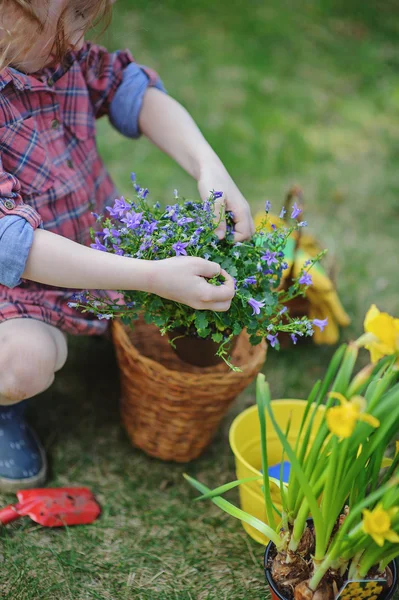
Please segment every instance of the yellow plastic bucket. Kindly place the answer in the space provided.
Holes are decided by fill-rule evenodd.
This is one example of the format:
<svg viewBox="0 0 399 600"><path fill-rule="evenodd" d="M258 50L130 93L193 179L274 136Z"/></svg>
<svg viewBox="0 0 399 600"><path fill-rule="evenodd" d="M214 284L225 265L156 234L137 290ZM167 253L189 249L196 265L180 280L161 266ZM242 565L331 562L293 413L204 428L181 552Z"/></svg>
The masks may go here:
<svg viewBox="0 0 399 600"><path fill-rule="evenodd" d="M247 409L237 416L230 427L229 438L231 448L235 456L236 471L237 479L245 478L260 474L261 466L260 431L257 405ZM295 444L307 402L303 400L274 400L271 404L277 422L284 433L290 420L291 424L288 439L292 447ZM267 523L265 505L262 490L263 480L248 482L239 486L241 509ZM267 446L269 465L281 463L282 453L282 446L266 412L267 438ZM244 522L243 527L252 538L265 546L269 540L259 532ZM272 499L277 508L281 510L281 498L279 485L271 480L270 484ZM320 406L314 420L311 440L316 434L321 422L325 406Z"/></svg>

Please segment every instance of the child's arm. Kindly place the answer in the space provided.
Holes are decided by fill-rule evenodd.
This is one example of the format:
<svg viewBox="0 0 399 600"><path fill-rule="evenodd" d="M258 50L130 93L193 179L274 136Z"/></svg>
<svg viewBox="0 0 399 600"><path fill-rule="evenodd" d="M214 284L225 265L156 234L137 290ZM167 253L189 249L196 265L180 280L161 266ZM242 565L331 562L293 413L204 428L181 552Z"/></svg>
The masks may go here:
<svg viewBox="0 0 399 600"><path fill-rule="evenodd" d="M234 281L218 264L194 257L180 257L157 261L147 261L124 257L88 248L61 236L38 228L34 233L32 245L23 275L27 279L53 286L81 289L140 290L156 294L165 298L183 303L198 309L221 311L227 310L234 295ZM211 278L220 273L227 279L223 286L214 286L208 283L205 278Z"/></svg>
<svg viewBox="0 0 399 600"><path fill-rule="evenodd" d="M203 199L208 198L211 190L223 192L224 196L217 201L221 203L216 208L219 214L222 206L232 211L234 215L237 241L241 241L250 237L254 231L254 227L249 206L218 157L206 141L195 123L188 113L179 103L169 96L154 88L149 88L145 93L139 119L140 130L155 144L174 159L193 177L197 180L199 191ZM224 220L220 225L218 232L222 238L226 229Z"/></svg>

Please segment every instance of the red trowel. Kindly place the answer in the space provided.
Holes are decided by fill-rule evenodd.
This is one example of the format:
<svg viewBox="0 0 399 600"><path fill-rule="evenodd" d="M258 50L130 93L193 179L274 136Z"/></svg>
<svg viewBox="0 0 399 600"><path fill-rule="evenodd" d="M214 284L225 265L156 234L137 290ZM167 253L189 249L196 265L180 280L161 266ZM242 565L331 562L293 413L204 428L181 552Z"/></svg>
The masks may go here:
<svg viewBox="0 0 399 600"><path fill-rule="evenodd" d="M17 492L18 503L4 508L0 510L0 524L4 525L24 516L28 516L35 522L43 526L52 527L67 526L92 523L99 515L101 508L88 488L49 488L25 490Z"/></svg>

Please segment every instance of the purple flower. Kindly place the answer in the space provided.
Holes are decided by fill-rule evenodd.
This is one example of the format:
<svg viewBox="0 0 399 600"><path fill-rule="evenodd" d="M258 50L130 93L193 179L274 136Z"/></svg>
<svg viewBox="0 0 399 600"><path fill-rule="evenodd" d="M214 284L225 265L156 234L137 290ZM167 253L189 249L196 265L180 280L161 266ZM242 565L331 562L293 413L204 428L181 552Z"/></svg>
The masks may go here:
<svg viewBox="0 0 399 600"><path fill-rule="evenodd" d="M72 308L76 308L78 305L78 303L74 302L69 302L67 303L68 307Z"/></svg>
<svg viewBox="0 0 399 600"><path fill-rule="evenodd" d="M269 250L267 250L265 254L260 259L266 261L268 266L270 267L273 264L278 264L278 261L276 257L276 252L272 252Z"/></svg>
<svg viewBox="0 0 399 600"><path fill-rule="evenodd" d="M161 207L160 203L158 202L157 201L154 205L155 210L156 209L160 209Z"/></svg>
<svg viewBox="0 0 399 600"><path fill-rule="evenodd" d="M295 334L291 334L291 338L294 345L296 344L298 339L296 335Z"/></svg>
<svg viewBox="0 0 399 600"><path fill-rule="evenodd" d="M149 249L152 245L152 240L150 239L145 239L141 245L140 244L139 250L141 251L145 251Z"/></svg>
<svg viewBox="0 0 399 600"><path fill-rule="evenodd" d="M223 192L221 191L213 191L213 196L214 200L221 198L223 196Z"/></svg>
<svg viewBox="0 0 399 600"><path fill-rule="evenodd" d="M120 233L118 230L114 229L109 230L109 228L104 228L102 234L103 232L104 238L103 236L104 241L110 237L120 238Z"/></svg>
<svg viewBox="0 0 399 600"><path fill-rule="evenodd" d="M317 319L313 319L313 324L317 327L323 332L328 323L328 317L323 320Z"/></svg>
<svg viewBox="0 0 399 600"><path fill-rule="evenodd" d="M187 255L185 248L190 244L187 242L184 243L179 241L174 244L173 244L172 248L175 252L176 256Z"/></svg>
<svg viewBox="0 0 399 600"><path fill-rule="evenodd" d="M166 217L170 219L174 222L176 222L178 217L179 207L178 205L175 205L171 206L167 206L166 208L167 212L166 213Z"/></svg>
<svg viewBox="0 0 399 600"><path fill-rule="evenodd" d="M268 199L265 204L265 211L268 212L270 211L271 207L271 203Z"/></svg>
<svg viewBox="0 0 399 600"><path fill-rule="evenodd" d="M299 284L308 286L312 284L312 278L310 274L306 272L304 273L303 273L299 280Z"/></svg>
<svg viewBox="0 0 399 600"><path fill-rule="evenodd" d="M95 239L95 243L90 245L91 247L92 248L101 251L105 252L107 251L107 247L101 243L98 237L96 235Z"/></svg>
<svg viewBox="0 0 399 600"><path fill-rule="evenodd" d="M126 211L130 209L130 205L126 202L123 196L119 199L115 199L113 208L107 206L107 209L110 213L111 216L115 218L123 216Z"/></svg>
<svg viewBox="0 0 399 600"><path fill-rule="evenodd" d="M291 218L293 219L297 218L302 211L302 209L298 207L297 203L295 202L293 206L292 211Z"/></svg>
<svg viewBox="0 0 399 600"><path fill-rule="evenodd" d="M280 219L283 219L286 213L287 212L285 208L284 207L281 209L280 216L279 214Z"/></svg>
<svg viewBox="0 0 399 600"><path fill-rule="evenodd" d="M108 320L112 319L113 315L111 314L98 314L97 316L99 320L104 320L102 319Z"/></svg>
<svg viewBox="0 0 399 600"><path fill-rule="evenodd" d="M147 235L152 235L158 227L156 220L150 223L147 221L145 221L142 226L142 228Z"/></svg>
<svg viewBox="0 0 399 600"><path fill-rule="evenodd" d="M253 311L252 315L259 314L260 314L260 309L264 307L265 305L265 303L260 301L258 301L252 298L251 297L248 301L248 303L251 307L253 310Z"/></svg>
<svg viewBox="0 0 399 600"><path fill-rule="evenodd" d="M284 270L288 269L288 264L287 262L283 262L281 265L281 269Z"/></svg>
<svg viewBox="0 0 399 600"><path fill-rule="evenodd" d="M312 259L308 259L304 264L304 266L308 266L312 264Z"/></svg>
<svg viewBox="0 0 399 600"><path fill-rule="evenodd" d="M308 225L307 221L302 221L297 225L300 227L307 227Z"/></svg>
<svg viewBox="0 0 399 600"><path fill-rule="evenodd" d="M211 210L211 205L209 201L205 201L202 206L203 210L207 212L210 212Z"/></svg>
<svg viewBox="0 0 399 600"><path fill-rule="evenodd" d="M116 255L122 256L124 255L124 251L119 247L117 245L113 245L113 249L114 249Z"/></svg>
<svg viewBox="0 0 399 600"><path fill-rule="evenodd" d="M194 219L189 217L183 217L177 220L177 224L178 226L182 226L189 223L194 221Z"/></svg>
<svg viewBox="0 0 399 600"><path fill-rule="evenodd" d="M174 189L173 193L176 200L177 199L179 198L179 194L177 189Z"/></svg>
<svg viewBox="0 0 399 600"><path fill-rule="evenodd" d="M149 193L149 192L148 188L140 188L138 192L138 196L143 199L145 199Z"/></svg>
<svg viewBox="0 0 399 600"><path fill-rule="evenodd" d="M262 272L263 271L263 267L260 262L259 264L258 262L257 266L257 270L258 272Z"/></svg>
<svg viewBox="0 0 399 600"><path fill-rule="evenodd" d="M233 256L237 259L241 258L240 257L240 256L239 252L233 252Z"/></svg>
<svg viewBox="0 0 399 600"><path fill-rule="evenodd" d="M158 240L158 244L161 244L165 242L167 238L165 236L161 236Z"/></svg>
<svg viewBox="0 0 399 600"><path fill-rule="evenodd" d="M256 284L257 281L255 276L251 276L245 279L244 280L244 286L247 287L248 285L252 285Z"/></svg>
<svg viewBox="0 0 399 600"><path fill-rule="evenodd" d="M284 306L280 312L279 314L282 315L287 312L288 309L287 306Z"/></svg>
<svg viewBox="0 0 399 600"><path fill-rule="evenodd" d="M268 339L272 348L274 348L278 343L278 336L277 334L273 335L274 334L269 334L268 336L267 334L267 339Z"/></svg>
<svg viewBox="0 0 399 600"><path fill-rule="evenodd" d="M210 255L209 253L205 253L203 257L205 260L209 260L210 256Z"/></svg>
<svg viewBox="0 0 399 600"><path fill-rule="evenodd" d="M100 215L94 212L91 213L92 215L96 220L100 219Z"/></svg>
<svg viewBox="0 0 399 600"><path fill-rule="evenodd" d="M132 183L135 183L136 179L136 175L133 171L130 176Z"/></svg>
<svg viewBox="0 0 399 600"><path fill-rule="evenodd" d="M128 228L133 230L139 227L143 213L139 213L129 212L126 215L121 221L126 224Z"/></svg>

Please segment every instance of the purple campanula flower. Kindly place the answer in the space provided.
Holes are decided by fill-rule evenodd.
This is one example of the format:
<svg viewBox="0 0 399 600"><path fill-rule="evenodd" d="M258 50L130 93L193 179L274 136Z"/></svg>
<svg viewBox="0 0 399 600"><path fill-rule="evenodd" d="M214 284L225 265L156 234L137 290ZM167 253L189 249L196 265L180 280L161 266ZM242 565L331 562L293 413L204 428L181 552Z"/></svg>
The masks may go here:
<svg viewBox="0 0 399 600"><path fill-rule="evenodd" d="M221 191L212 191L214 200L221 198L223 196L223 192Z"/></svg>
<svg viewBox="0 0 399 600"><path fill-rule="evenodd" d="M152 240L150 239L145 239L142 243L139 248L140 251L145 251L152 247Z"/></svg>
<svg viewBox="0 0 399 600"><path fill-rule="evenodd" d="M98 237L96 235L95 239L95 243L90 245L91 249L92 248L100 251L107 252L107 247L101 243Z"/></svg>
<svg viewBox="0 0 399 600"><path fill-rule="evenodd" d="M136 193L140 193L141 187L137 184L135 183L133 186L136 192Z"/></svg>
<svg viewBox="0 0 399 600"><path fill-rule="evenodd" d="M91 213L92 215L95 219L95 220L99 220L101 217L100 215L94 212Z"/></svg>
<svg viewBox="0 0 399 600"><path fill-rule="evenodd" d="M294 345L297 344L297 340L298 340L297 336L295 334L291 334L291 338Z"/></svg>
<svg viewBox="0 0 399 600"><path fill-rule="evenodd" d="M145 221L142 226L142 228L147 235L152 235L158 227L156 220L150 223L147 221Z"/></svg>
<svg viewBox="0 0 399 600"><path fill-rule="evenodd" d="M304 266L308 266L312 264L312 259L308 259L304 264Z"/></svg>
<svg viewBox="0 0 399 600"><path fill-rule="evenodd" d="M198 244L199 240L199 236L197 236L194 234L193 234L190 239L190 244L194 245Z"/></svg>
<svg viewBox="0 0 399 600"><path fill-rule="evenodd" d="M248 301L248 303L251 307L253 310L252 315L259 314L260 314L260 309L264 307L265 305L265 303L260 301L258 301L252 298L251 297Z"/></svg>
<svg viewBox="0 0 399 600"><path fill-rule="evenodd" d="M238 258L239 260L240 256L239 252L234 252L233 255L237 260Z"/></svg>
<svg viewBox="0 0 399 600"><path fill-rule="evenodd" d="M179 206L178 205L174 205L172 206L168 205L166 208L167 211L165 216L174 222L176 222L178 217L179 210Z"/></svg>
<svg viewBox="0 0 399 600"><path fill-rule="evenodd" d="M204 227L199 227L195 230L195 234L197 235L199 235L204 231Z"/></svg>
<svg viewBox="0 0 399 600"><path fill-rule="evenodd" d="M266 262L269 267L273 264L278 264L278 261L276 257L276 252L272 252L269 250L267 250L265 254L261 257L261 260L267 261Z"/></svg>
<svg viewBox="0 0 399 600"><path fill-rule="evenodd" d="M244 280L244 287L247 287L248 285L252 285L256 284L257 281L255 276L251 276L245 279Z"/></svg>
<svg viewBox="0 0 399 600"><path fill-rule="evenodd" d="M274 223L270 225L272 226L271 227L273 231L276 231L277 229L276 225Z"/></svg>
<svg viewBox="0 0 399 600"><path fill-rule="evenodd" d="M295 202L292 208L291 218L294 219L296 219L302 211L302 209L298 207L297 203Z"/></svg>
<svg viewBox="0 0 399 600"><path fill-rule="evenodd" d="M271 203L268 199L265 203L265 211L268 213L270 211L271 207Z"/></svg>
<svg viewBox="0 0 399 600"><path fill-rule="evenodd" d="M123 216L131 207L130 206L125 200L123 196L119 199L115 199L113 208L107 206L107 209L110 213L111 216L115 218Z"/></svg>
<svg viewBox="0 0 399 600"><path fill-rule="evenodd" d="M156 209L160 209L161 207L160 203L158 202L157 201L154 205L155 210Z"/></svg>
<svg viewBox="0 0 399 600"><path fill-rule="evenodd" d="M281 315L285 314L288 310L287 306L284 306L280 312L278 313Z"/></svg>
<svg viewBox="0 0 399 600"><path fill-rule="evenodd" d="M277 334L273 335L274 334L269 334L268 336L267 334L267 339L268 339L272 348L274 348L278 343L278 336Z"/></svg>
<svg viewBox="0 0 399 600"><path fill-rule="evenodd" d="M259 264L258 262L256 269L257 267L257 271L260 272L264 271L263 270L263 267L260 262Z"/></svg>
<svg viewBox="0 0 399 600"><path fill-rule="evenodd" d="M130 176L132 183L135 183L136 179L136 175L133 171Z"/></svg>
<svg viewBox="0 0 399 600"><path fill-rule="evenodd" d="M289 268L289 266L287 262L284 262L281 264L281 268L283 271Z"/></svg>
<svg viewBox="0 0 399 600"><path fill-rule="evenodd" d="M194 219L190 217L183 217L177 220L177 224L178 226L182 226L189 223L194 221Z"/></svg>
<svg viewBox="0 0 399 600"><path fill-rule="evenodd" d="M209 201L205 201L202 206L203 210L207 212L210 212L211 210L211 205Z"/></svg>
<svg viewBox="0 0 399 600"><path fill-rule="evenodd" d="M104 241L110 237L111 236L111 232L110 232L109 228L104 228L102 233L103 237L103 239Z"/></svg>
<svg viewBox="0 0 399 600"><path fill-rule="evenodd" d="M184 243L179 241L172 245L172 249L173 249L176 255L176 256L187 255L185 248L190 244L187 242Z"/></svg>
<svg viewBox="0 0 399 600"><path fill-rule="evenodd" d="M141 222L142 217L143 213L139 213L129 212L126 215L121 221L127 225L128 229L129 229L133 230L138 228Z"/></svg>
<svg viewBox="0 0 399 600"><path fill-rule="evenodd" d="M165 236L161 236L158 240L158 242L157 240L158 244L161 244L165 242L167 238Z"/></svg>
<svg viewBox="0 0 399 600"><path fill-rule="evenodd" d="M313 324L317 327L323 332L328 323L328 317L323 320L317 319L313 319Z"/></svg>
<svg viewBox="0 0 399 600"><path fill-rule="evenodd" d="M109 320L113 318L113 315L111 314L98 314L97 316L99 320L104 320L102 319Z"/></svg>
<svg viewBox="0 0 399 600"><path fill-rule="evenodd" d="M203 257L205 260L209 260L210 256L210 255L209 253L205 253Z"/></svg>
<svg viewBox="0 0 399 600"><path fill-rule="evenodd" d="M114 250L116 255L122 256L124 255L124 251L118 246L114 244L113 247Z"/></svg>
<svg viewBox="0 0 399 600"><path fill-rule="evenodd" d="M274 271L271 269L267 269L263 271L263 274L266 275L274 275Z"/></svg>
<svg viewBox="0 0 399 600"><path fill-rule="evenodd" d="M286 213L287 212L285 208L284 207L281 209L280 216L279 214L280 219L283 219Z"/></svg>
<svg viewBox="0 0 399 600"><path fill-rule="evenodd" d="M304 273L303 273L299 280L299 284L308 286L312 284L312 278L310 274L306 272Z"/></svg>
<svg viewBox="0 0 399 600"><path fill-rule="evenodd" d="M148 188L140 188L139 193L138 191L138 196L143 199L145 199L149 193L149 192Z"/></svg>
<svg viewBox="0 0 399 600"><path fill-rule="evenodd" d="M308 225L307 221L302 221L297 225L300 227L307 227Z"/></svg>

